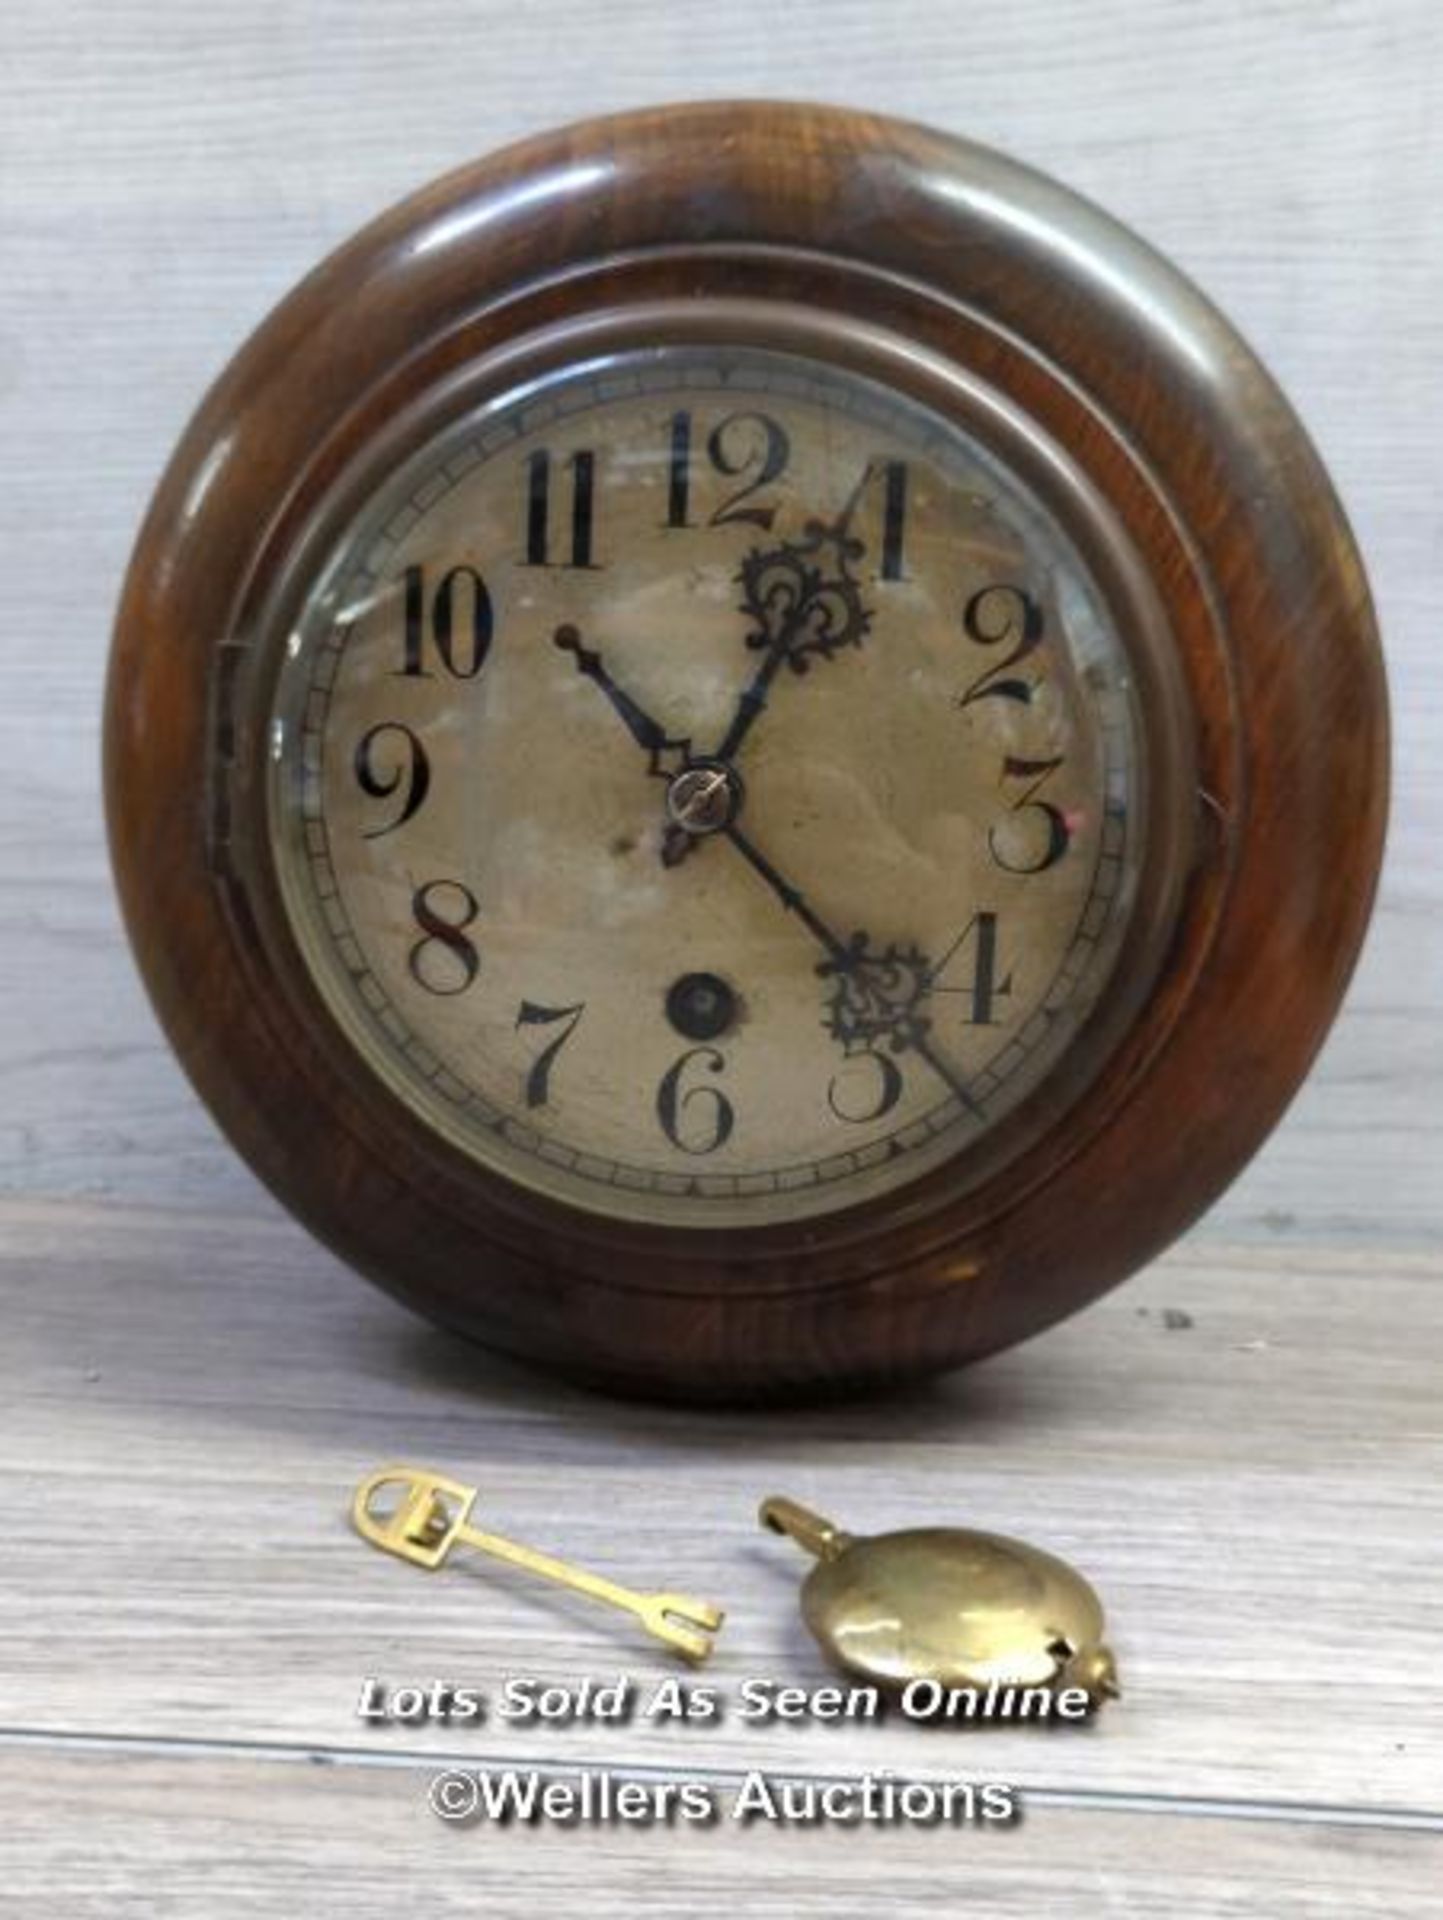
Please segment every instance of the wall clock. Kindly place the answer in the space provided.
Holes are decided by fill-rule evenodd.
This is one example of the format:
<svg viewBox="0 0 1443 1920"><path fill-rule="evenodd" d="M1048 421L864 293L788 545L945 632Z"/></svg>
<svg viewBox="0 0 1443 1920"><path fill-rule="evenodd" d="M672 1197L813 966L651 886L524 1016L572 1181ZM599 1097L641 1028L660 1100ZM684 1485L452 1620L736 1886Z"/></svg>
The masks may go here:
<svg viewBox="0 0 1443 1920"><path fill-rule="evenodd" d="M1245 1164L1298 1086L1339 1002L1371 905L1386 806L1386 697L1365 579L1327 476L1276 385L1207 300L1140 241L1062 188L984 149L872 115L769 103L677 107L593 122L520 146L437 183L347 243L274 310L207 397L159 485L124 590L107 692L107 800L118 886L141 967L176 1050L239 1150L304 1222L363 1271L445 1326L593 1383L683 1398L773 1397L898 1380L995 1351L1082 1305L1177 1235Z"/></svg>

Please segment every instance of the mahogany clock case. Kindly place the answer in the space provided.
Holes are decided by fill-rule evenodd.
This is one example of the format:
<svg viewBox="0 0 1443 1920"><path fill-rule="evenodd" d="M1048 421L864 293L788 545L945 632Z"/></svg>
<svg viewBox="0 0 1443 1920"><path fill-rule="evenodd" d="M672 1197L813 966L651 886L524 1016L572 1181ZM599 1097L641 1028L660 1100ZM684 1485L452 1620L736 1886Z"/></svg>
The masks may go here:
<svg viewBox="0 0 1443 1920"><path fill-rule="evenodd" d="M296 1214L353 1264L441 1324L601 1386L683 1398L745 1400L891 1382L972 1360L1037 1331L1117 1282L1186 1227L1246 1163L1300 1084L1339 1004L1367 922L1381 854L1387 784L1387 701L1362 566L1327 477L1291 409L1261 365L1198 290L1135 237L1061 187L990 151L898 121L822 107L723 102L596 120L520 145L434 184L343 245L276 309L222 375L188 428L154 497L124 588L106 696L106 800L117 883L136 955L165 1028L198 1089L247 1160ZM780 342L887 378L951 412L1051 490L1087 558L1121 609L1143 692L1150 765L1148 861L1136 934L1085 1042L964 1167L941 1167L896 1195L820 1218L730 1231L651 1226L585 1214L498 1178L418 1124L354 1058L298 962L265 860L260 694L312 555L365 478L518 369L560 365L597 342Z"/></svg>

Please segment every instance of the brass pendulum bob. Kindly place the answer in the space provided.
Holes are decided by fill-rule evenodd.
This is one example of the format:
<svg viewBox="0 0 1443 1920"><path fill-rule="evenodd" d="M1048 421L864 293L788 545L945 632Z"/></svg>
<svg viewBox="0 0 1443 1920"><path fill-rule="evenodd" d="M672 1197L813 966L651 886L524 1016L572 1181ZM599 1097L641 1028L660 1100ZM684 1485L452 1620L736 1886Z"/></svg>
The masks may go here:
<svg viewBox="0 0 1443 1920"><path fill-rule="evenodd" d="M1066 1563L1019 1540L972 1530L934 1527L857 1538L786 1497L765 1499L758 1514L763 1526L791 1537L817 1560L802 1586L802 1616L826 1655L841 1668L892 1691L915 1680L933 1680L948 1689L986 1690L988 1685L1085 1691L1091 1705L1119 1693L1113 1656L1103 1641L1104 1613L1093 1587Z"/></svg>

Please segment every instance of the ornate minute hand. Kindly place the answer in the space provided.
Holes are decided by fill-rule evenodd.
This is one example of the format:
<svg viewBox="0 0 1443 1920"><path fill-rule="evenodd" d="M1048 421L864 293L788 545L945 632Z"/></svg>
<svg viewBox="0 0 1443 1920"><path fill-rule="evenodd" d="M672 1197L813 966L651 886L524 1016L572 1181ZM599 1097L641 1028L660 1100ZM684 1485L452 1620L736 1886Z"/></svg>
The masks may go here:
<svg viewBox="0 0 1443 1920"><path fill-rule="evenodd" d="M829 956L816 970L820 977L835 977L837 985L826 1023L845 1053L872 1051L885 1039L894 1052L915 1051L971 1113L980 1112L958 1072L934 1048L929 1037L930 1021L920 1006L932 987L934 971L918 949L873 951L865 931L856 931L844 942L733 821L721 831L790 912L804 924Z"/></svg>

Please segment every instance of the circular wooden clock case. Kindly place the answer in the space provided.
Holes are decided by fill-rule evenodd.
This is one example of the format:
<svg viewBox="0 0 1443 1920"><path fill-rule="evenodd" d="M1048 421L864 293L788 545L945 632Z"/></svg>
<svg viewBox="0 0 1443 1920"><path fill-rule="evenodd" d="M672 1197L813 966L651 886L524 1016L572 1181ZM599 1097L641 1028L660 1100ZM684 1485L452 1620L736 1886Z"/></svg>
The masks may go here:
<svg viewBox="0 0 1443 1920"><path fill-rule="evenodd" d="M1302 1079L1337 1007L1367 923L1387 795L1385 685L1364 576L1329 480L1279 389L1215 309L1143 243L1064 189L985 149L874 115L762 103L674 107L570 127L443 179L353 238L287 297L223 373L174 453L138 542L119 613L106 710L106 797L118 886L138 959L173 1045L233 1142L296 1215L364 1273L446 1327L594 1384L679 1398L747 1400L890 1382L957 1365L1031 1335L1114 1284L1189 1224L1256 1150Z"/></svg>

